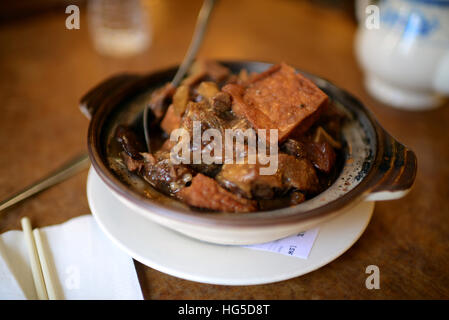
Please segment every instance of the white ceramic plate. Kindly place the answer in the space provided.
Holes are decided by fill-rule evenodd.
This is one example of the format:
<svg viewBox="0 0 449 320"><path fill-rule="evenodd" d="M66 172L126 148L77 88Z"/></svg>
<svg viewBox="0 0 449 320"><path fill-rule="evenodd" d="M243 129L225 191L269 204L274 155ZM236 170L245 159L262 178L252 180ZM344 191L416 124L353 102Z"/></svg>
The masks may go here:
<svg viewBox="0 0 449 320"><path fill-rule="evenodd" d="M161 226L132 211L116 198L107 188L91 167L88 177L87 188L88 200L92 213L102 229L113 242L135 259L144 264L155 269L179 278L205 283L227 285L249 285L262 284L280 281L296 277L315 270L334 260L346 251L358 240L370 221L374 207L374 202L364 202L320 226L319 233L307 260L275 253L250 249L237 246L217 245L199 241L185 236Z"/></svg>

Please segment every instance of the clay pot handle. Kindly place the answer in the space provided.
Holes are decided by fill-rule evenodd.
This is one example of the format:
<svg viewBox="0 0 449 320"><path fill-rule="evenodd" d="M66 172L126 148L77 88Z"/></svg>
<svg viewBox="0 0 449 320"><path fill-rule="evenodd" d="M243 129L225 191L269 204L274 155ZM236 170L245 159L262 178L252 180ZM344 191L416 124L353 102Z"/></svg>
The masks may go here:
<svg viewBox="0 0 449 320"><path fill-rule="evenodd" d="M374 170L375 179L373 179L373 184L367 197L367 200L372 201L389 200L398 199L406 195L412 187L415 180L417 169L417 159L415 153L399 142L387 133L382 127L378 129L379 134L378 141L379 145L378 150L379 153Z"/></svg>
<svg viewBox="0 0 449 320"><path fill-rule="evenodd" d="M124 89L135 81L140 76L129 74L120 74L111 77L97 85L81 98L79 107L82 113L90 120L96 111L107 99L109 97L116 94L118 90Z"/></svg>

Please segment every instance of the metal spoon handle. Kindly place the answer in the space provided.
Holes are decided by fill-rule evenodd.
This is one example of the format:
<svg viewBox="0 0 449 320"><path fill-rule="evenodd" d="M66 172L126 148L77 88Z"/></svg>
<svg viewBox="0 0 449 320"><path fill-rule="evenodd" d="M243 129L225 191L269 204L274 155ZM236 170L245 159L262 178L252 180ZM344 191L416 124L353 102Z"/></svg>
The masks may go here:
<svg viewBox="0 0 449 320"><path fill-rule="evenodd" d="M200 10L197 20L193 36L190 44L185 56L172 81L171 84L173 87L177 87L191 66L196 56L198 50L201 44L204 37L209 18L213 8L216 0L204 0L203 4ZM149 104L144 108L143 117L143 124L145 140L148 152L151 152L151 147L149 133Z"/></svg>
<svg viewBox="0 0 449 320"><path fill-rule="evenodd" d="M17 203L30 197L35 194L63 181L78 172L88 167L90 162L87 154L83 154L72 159L68 162L63 165L58 169L47 176L18 192L14 194L8 198L4 200L0 201L0 212Z"/></svg>
<svg viewBox="0 0 449 320"><path fill-rule="evenodd" d="M174 88L178 86L193 62L196 56L198 50L203 40L210 15L215 4L215 0L205 0L203 4L199 13L194 32L191 42L184 58L171 83Z"/></svg>

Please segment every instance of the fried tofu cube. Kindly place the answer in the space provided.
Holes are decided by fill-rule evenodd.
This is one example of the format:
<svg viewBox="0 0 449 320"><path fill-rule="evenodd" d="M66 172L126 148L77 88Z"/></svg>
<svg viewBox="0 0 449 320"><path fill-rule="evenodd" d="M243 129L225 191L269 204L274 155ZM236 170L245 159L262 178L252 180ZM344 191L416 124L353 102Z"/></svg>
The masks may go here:
<svg viewBox="0 0 449 320"><path fill-rule="evenodd" d="M296 73L294 69L284 63L272 67L268 70L255 77L249 85L245 88L236 84L230 84L225 86L222 90L230 94L233 99L233 110L237 115L245 117L252 125L256 129L278 129L278 141L281 142L287 138L293 130L297 130L306 131L317 119L328 102L328 96L322 91L311 81L300 74Z"/></svg>

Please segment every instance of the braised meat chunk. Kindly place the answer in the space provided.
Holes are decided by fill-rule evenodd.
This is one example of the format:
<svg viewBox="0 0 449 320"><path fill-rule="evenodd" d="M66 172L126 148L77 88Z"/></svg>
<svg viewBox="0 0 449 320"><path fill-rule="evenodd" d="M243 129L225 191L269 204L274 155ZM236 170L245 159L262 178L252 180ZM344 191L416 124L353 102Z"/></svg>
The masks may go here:
<svg viewBox="0 0 449 320"><path fill-rule="evenodd" d="M154 154L149 153L144 151L143 145L136 134L128 127L122 126L118 126L115 132L116 141L120 144L123 151L119 152L121 157L128 170L139 175L157 189L168 195L176 194L181 188L190 183L194 174L189 168L182 164L173 164L170 158L170 151L161 149Z"/></svg>
<svg viewBox="0 0 449 320"><path fill-rule="evenodd" d="M195 127L196 125L198 129L198 133L202 135L206 129L215 129L224 135L225 125L226 127L226 121L216 112L208 101L194 102L190 101L180 122L179 128L183 129L186 134L190 137L190 142L188 146L190 156L189 157L191 160L188 166L196 171L214 177L220 168L220 164L214 163L195 163L193 156L194 151L199 151L201 154L206 149L210 141L202 141L198 144L193 143L193 139Z"/></svg>
<svg viewBox="0 0 449 320"><path fill-rule="evenodd" d="M275 175L260 175L260 164L234 164L227 164L223 165L221 170L218 174L216 178L219 183L227 189L231 191L239 194L247 198L266 199L270 199L274 198L276 194L280 193L283 188L282 177L277 171Z"/></svg>
<svg viewBox="0 0 449 320"><path fill-rule="evenodd" d="M315 170L312 164L309 160L305 159L300 159L290 155L279 153L279 169L282 173L283 181L284 185L307 193L312 194L319 191L319 181Z"/></svg>
<svg viewBox="0 0 449 320"><path fill-rule="evenodd" d="M157 189L168 195L175 195L187 185L191 182L194 174L189 168L182 164L173 164L170 158L170 152L157 152L153 155L149 153L143 153L144 159L144 169L141 173L144 179Z"/></svg>
<svg viewBox="0 0 449 320"><path fill-rule="evenodd" d="M333 146L326 140L320 139L316 140L312 140L307 138L304 138L300 140L290 139L286 140L281 146L281 150L286 153L290 155L294 156L298 158L303 158L307 159L319 170L326 173L330 173L334 167L336 160L336 153Z"/></svg>
<svg viewBox="0 0 449 320"><path fill-rule="evenodd" d="M211 104L215 111L219 113L224 113L230 111L232 107L232 104L230 95L224 92L218 92L218 93L211 97Z"/></svg>
<svg viewBox="0 0 449 320"><path fill-rule="evenodd" d="M306 158L307 156L307 152L305 143L302 142L294 139L287 139L281 146L281 151L285 152L287 154L292 155L298 158Z"/></svg>
<svg viewBox="0 0 449 320"><path fill-rule="evenodd" d="M330 144L324 140L320 142L312 142L307 145L308 151L307 153L309 158L315 167L321 171L326 173L330 173L333 168L335 164L336 158L336 154L334 150Z"/></svg>
<svg viewBox="0 0 449 320"><path fill-rule="evenodd" d="M319 182L314 168L310 161L306 159L299 159L293 156L281 153L278 157L278 166L275 173L268 175L264 175L260 173L261 164L227 164L223 165L222 169L216 177L217 181L226 188L247 198L264 199L273 199L274 197L287 194L291 190L299 190L305 193L312 193L317 191L319 187Z"/></svg>
<svg viewBox="0 0 449 320"><path fill-rule="evenodd" d="M225 212L249 212L257 210L257 203L234 194L221 187L215 180L202 174L198 174L193 178L191 186L182 189L179 193L180 198L188 204L192 206L196 207Z"/></svg>
<svg viewBox="0 0 449 320"><path fill-rule="evenodd" d="M129 157L135 160L140 160L144 157L140 154L145 150L142 143L137 136L133 130L127 126L119 125L116 129L115 134L116 139L120 143L123 150Z"/></svg>

